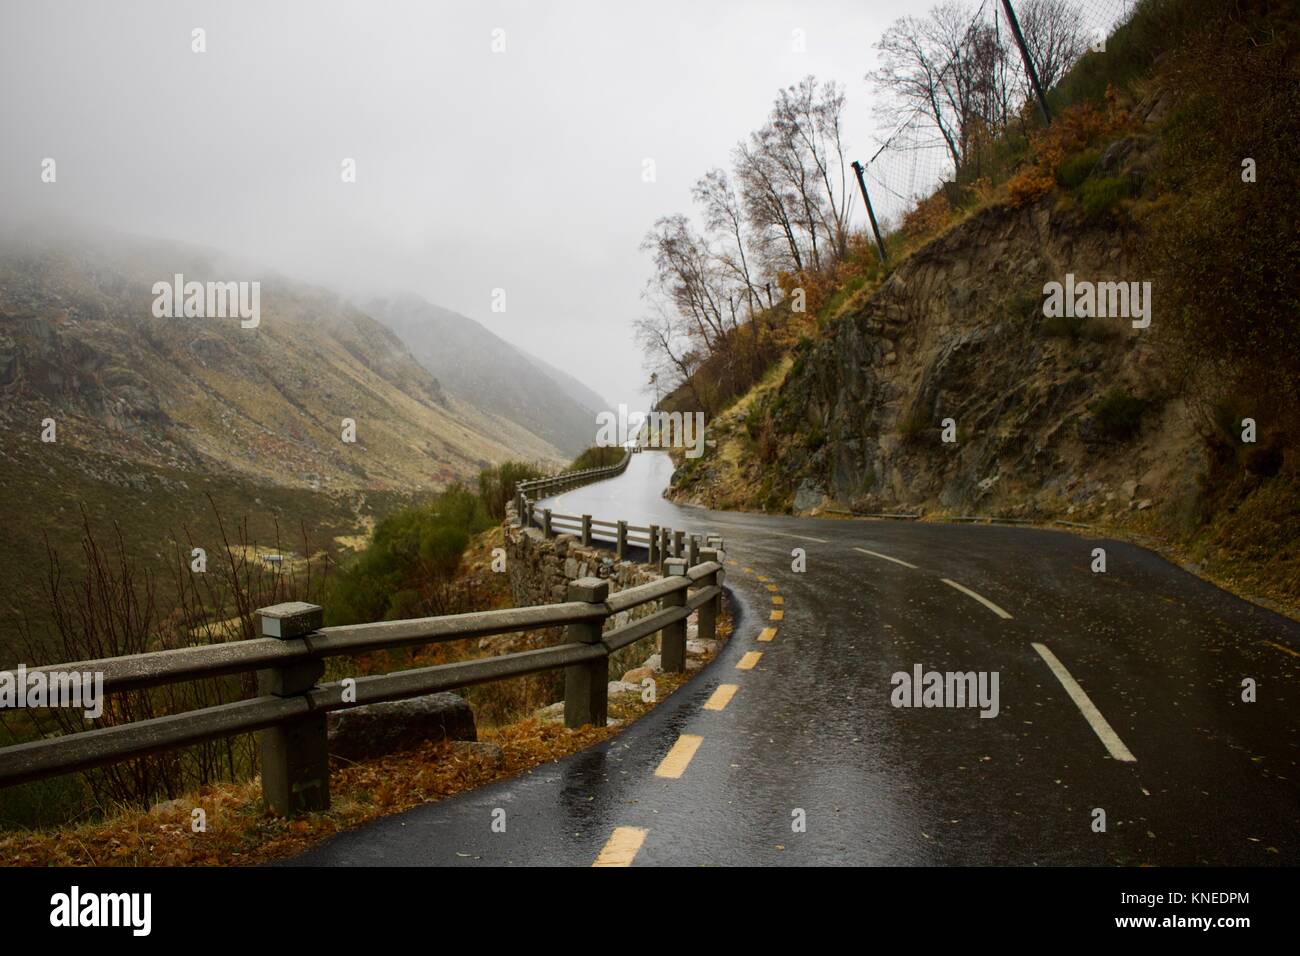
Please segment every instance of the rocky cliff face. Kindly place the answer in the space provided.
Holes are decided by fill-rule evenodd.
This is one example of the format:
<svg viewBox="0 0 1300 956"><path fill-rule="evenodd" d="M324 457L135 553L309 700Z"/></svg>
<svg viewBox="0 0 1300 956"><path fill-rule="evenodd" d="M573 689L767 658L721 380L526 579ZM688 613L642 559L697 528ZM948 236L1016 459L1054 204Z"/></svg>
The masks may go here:
<svg viewBox="0 0 1300 956"><path fill-rule="evenodd" d="M1191 418L1158 365L1161 319L1159 288L1154 289L1151 327L1138 330L1127 317L1052 319L1043 317L1044 285L1073 274L1077 280L1142 282L1140 231L1120 221L1089 222L1077 205L1050 200L1024 208L994 207L979 212L904 261L862 307L839 318L815 340L802 343L781 386L712 426L720 450L678 472L674 487L678 498L808 512L835 505L870 512L912 509L1008 515L1092 515L1143 507L1189 490L1202 464ZM1126 157L1125 173L1140 175L1141 154L1131 143L1112 158ZM719 500L719 489L728 485L750 488L748 500Z"/></svg>

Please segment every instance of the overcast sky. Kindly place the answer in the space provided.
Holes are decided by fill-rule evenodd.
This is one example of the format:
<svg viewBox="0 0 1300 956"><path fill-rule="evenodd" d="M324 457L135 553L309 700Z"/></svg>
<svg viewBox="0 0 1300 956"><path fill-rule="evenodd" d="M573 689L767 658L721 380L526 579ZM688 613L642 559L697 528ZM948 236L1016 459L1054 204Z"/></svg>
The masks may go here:
<svg viewBox="0 0 1300 956"><path fill-rule="evenodd" d="M64 2L1 0L0 28L0 215L20 220L75 216L132 233L187 240L243 254L291 275L352 291L413 292L466 315L580 378L610 401L640 405L645 374L632 335L650 262L637 246L657 216L690 209L689 187L707 168L727 164L731 146L762 122L778 89L810 73L846 85L848 140L866 160L876 124L864 73L876 64L873 44L895 17L927 8L921 0L615 2L250 2ZM57 159L57 185L39 182L44 157ZM191 52L193 28L206 29L206 53ZM342 183L341 163L356 159L357 183ZM495 288L506 289L506 313L490 309ZM657 182L642 181L646 158L654 159ZM793 52L794 30L803 30L807 52ZM505 52L491 50L496 29L504 30Z"/></svg>

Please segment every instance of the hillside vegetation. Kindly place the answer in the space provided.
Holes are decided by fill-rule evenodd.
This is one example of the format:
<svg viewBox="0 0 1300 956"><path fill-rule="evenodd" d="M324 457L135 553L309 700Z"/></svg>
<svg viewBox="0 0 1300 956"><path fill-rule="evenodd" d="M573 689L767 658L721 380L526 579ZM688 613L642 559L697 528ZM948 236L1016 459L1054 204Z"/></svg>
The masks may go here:
<svg viewBox="0 0 1300 956"><path fill-rule="evenodd" d="M757 317L790 345L744 398L728 400L710 423L708 455L682 464L674 479L674 495L710 505L784 511L908 512L1066 518L1152 535L1218 580L1293 607L1300 585L1300 292L1297 287L1300 123L1300 22L1291 3L1146 0L1098 53L1087 53L1051 93L1057 117L1049 128L1017 123L983 148L978 177L960 167L955 182L919 204L887 238L890 268L851 255L809 284L807 315L792 311L790 297ZM1046 285L1069 275L1082 280L1150 283L1150 324L1140 329L1126 317L1044 315ZM674 392L667 404L690 409L715 377L716 357Z"/></svg>

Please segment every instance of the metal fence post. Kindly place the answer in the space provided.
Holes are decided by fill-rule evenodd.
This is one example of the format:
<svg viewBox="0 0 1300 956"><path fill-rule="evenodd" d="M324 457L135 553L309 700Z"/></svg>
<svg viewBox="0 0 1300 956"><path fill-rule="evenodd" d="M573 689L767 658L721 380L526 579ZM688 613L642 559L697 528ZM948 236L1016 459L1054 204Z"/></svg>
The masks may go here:
<svg viewBox="0 0 1300 956"><path fill-rule="evenodd" d="M1015 12L1009 0L1002 0L1002 5L1014 38L1019 50L1045 124L1050 125L1052 120L1051 113L1031 55L1028 49Z"/></svg>
<svg viewBox="0 0 1300 956"><path fill-rule="evenodd" d="M566 727L575 728L589 724L604 728L607 717L608 655L589 662L567 666L565 673L565 687L564 710ZM587 577L572 581L568 586L566 600L572 602L577 601L595 604L605 604L609 593L609 583L599 578ZM565 636L565 643L600 644L604 620L595 620L567 625Z"/></svg>
<svg viewBox="0 0 1300 956"><path fill-rule="evenodd" d="M264 806L279 815L290 816L304 812L327 810L330 806L327 725L325 711L314 711L258 732ZM323 623L323 608L298 601L258 609L263 637L290 640L300 638L320 628ZM324 663L317 658L258 671L258 693L263 696L296 697L312 690L324 672Z"/></svg>
<svg viewBox="0 0 1300 956"><path fill-rule="evenodd" d="M620 561L626 559L627 549L627 523L624 519L617 522L616 543L616 559Z"/></svg>
<svg viewBox="0 0 1300 956"><path fill-rule="evenodd" d="M680 673L685 670L686 646L686 618L662 627L660 644L661 666L665 672ZM664 577L681 576L685 582L686 565L684 560L679 558L670 558L664 562ZM661 600L661 608L679 607L685 604L687 597L687 587L665 595Z"/></svg>
<svg viewBox="0 0 1300 956"><path fill-rule="evenodd" d="M868 213L869 221L873 231L882 265L887 265L887 255L865 182L864 173L864 168L861 163L855 160L851 165L855 172L862 196Z"/></svg>

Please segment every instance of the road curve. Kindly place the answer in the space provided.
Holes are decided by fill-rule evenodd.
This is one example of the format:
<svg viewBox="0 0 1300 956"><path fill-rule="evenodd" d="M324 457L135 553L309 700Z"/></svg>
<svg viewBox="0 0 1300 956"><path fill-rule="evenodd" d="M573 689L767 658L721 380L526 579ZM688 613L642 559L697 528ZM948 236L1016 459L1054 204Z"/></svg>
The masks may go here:
<svg viewBox="0 0 1300 956"><path fill-rule="evenodd" d="M731 560L727 582L740 615L735 634L714 662L650 714L605 743L527 774L362 826L287 862L291 865L529 865L888 864L1277 865L1300 860L1300 625L1234 597L1129 543L1028 528L827 520L717 512L676 506L660 497L672 469L665 455L636 455L625 475L554 498L554 510L721 533ZM998 673L998 712L984 719L976 707L894 707L891 676L921 670ZM1106 551L1106 573L1092 572L1093 548ZM794 548L805 549L806 571L792 572ZM1256 684L1257 701L1242 702L1242 681ZM505 833L492 829L496 809L506 810ZM678 776L662 775L667 756Z"/></svg>

